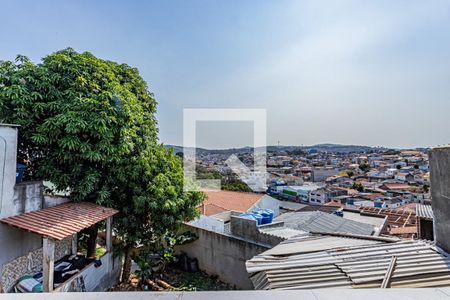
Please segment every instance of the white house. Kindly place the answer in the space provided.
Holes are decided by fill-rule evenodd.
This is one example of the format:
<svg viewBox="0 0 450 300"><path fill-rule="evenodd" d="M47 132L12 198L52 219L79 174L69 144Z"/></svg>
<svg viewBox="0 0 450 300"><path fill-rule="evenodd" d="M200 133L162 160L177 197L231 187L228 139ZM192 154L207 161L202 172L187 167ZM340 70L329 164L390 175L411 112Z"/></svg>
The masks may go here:
<svg viewBox="0 0 450 300"><path fill-rule="evenodd" d="M396 173L394 178L401 181L405 182L408 181L412 181L414 180L414 176L411 174L409 173L399 172L397 173Z"/></svg>

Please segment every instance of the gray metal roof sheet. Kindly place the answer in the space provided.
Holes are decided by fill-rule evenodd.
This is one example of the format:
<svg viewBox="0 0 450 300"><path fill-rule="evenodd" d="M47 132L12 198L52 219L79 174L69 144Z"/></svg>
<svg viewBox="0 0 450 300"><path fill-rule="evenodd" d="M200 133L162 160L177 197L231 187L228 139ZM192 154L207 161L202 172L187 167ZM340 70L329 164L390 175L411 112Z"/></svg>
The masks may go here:
<svg viewBox="0 0 450 300"><path fill-rule="evenodd" d="M303 231L294 229L287 227L271 227L273 228L260 229L260 231L267 234L276 236L287 239L292 237L297 236L300 234L304 234L307 232Z"/></svg>
<svg viewBox="0 0 450 300"><path fill-rule="evenodd" d="M276 218L275 221L283 221L286 227L309 232L351 233L354 234L371 235L374 231L374 226L367 224L347 219L334 215L318 211L312 212L292 212L283 214Z"/></svg>
<svg viewBox="0 0 450 300"><path fill-rule="evenodd" d="M434 215L433 213L432 206L431 205L417 204L416 207L416 215L421 218L432 219L434 219Z"/></svg>
<svg viewBox="0 0 450 300"><path fill-rule="evenodd" d="M256 289L307 289L337 287L370 288L380 287L393 255L398 259L389 285L394 288L399 287L441 287L450 285L450 259L445 253L441 253L431 244L425 241L404 241L389 243L371 241L364 245L350 245L324 250L325 245L316 247L317 251L291 254L287 251L280 255L275 255L273 250L288 243L284 243L247 261L246 266ZM291 244L302 250L301 242ZM325 243L324 239L315 239L318 244ZM313 239L303 238L305 242L313 243ZM309 250L313 250L310 244Z"/></svg>

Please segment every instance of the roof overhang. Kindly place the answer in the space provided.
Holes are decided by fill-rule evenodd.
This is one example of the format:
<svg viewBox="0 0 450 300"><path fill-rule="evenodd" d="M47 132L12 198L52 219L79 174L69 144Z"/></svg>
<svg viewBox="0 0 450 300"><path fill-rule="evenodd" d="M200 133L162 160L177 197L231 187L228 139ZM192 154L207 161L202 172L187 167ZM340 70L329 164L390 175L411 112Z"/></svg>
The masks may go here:
<svg viewBox="0 0 450 300"><path fill-rule="evenodd" d="M117 210L92 203L84 202L75 203L74 201L47 208L2 219L0 221L2 223L43 236L44 237L56 240L61 240L110 217L118 213Z"/></svg>

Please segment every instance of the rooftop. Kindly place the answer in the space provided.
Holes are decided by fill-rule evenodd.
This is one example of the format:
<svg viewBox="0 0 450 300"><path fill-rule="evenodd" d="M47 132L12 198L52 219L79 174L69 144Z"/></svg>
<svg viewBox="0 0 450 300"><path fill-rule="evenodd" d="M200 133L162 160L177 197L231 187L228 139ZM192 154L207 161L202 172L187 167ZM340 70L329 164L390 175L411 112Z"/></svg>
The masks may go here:
<svg viewBox="0 0 450 300"><path fill-rule="evenodd" d="M246 212L262 198L266 195L262 194L241 192L228 191L206 191L206 198L203 203L204 207L209 207L205 214L210 215L216 214L225 211L229 211Z"/></svg>
<svg viewBox="0 0 450 300"><path fill-rule="evenodd" d="M337 232L370 235L374 232L374 226L367 224L350 220L334 215L318 211L314 211L312 212L295 212L282 214L274 220L277 221L283 221L286 227L287 227L308 232L324 232L333 233Z"/></svg>
<svg viewBox="0 0 450 300"><path fill-rule="evenodd" d="M425 241L401 241L393 242L323 236L325 237L310 236L297 239L290 239L271 249L247 261L246 266L256 289L306 289L329 288L379 288L386 277L387 272L392 262L392 257L397 258L393 273L389 277L389 287L396 288L410 288L443 287L450 285L450 258L432 245Z"/></svg>
<svg viewBox="0 0 450 300"><path fill-rule="evenodd" d="M84 202L77 203L71 202L66 203L36 211L22 214L2 219L0 221L2 223L56 240L61 240L95 224L116 214L118 211L114 209L104 207L96 204Z"/></svg>
<svg viewBox="0 0 450 300"><path fill-rule="evenodd" d="M431 205L417 204L416 209L416 215L421 218L426 219L430 219L430 220L434 219L434 214Z"/></svg>
<svg viewBox="0 0 450 300"><path fill-rule="evenodd" d="M363 207L360 211L362 215L384 216L388 216L388 224L391 226L407 227L408 226L416 226L415 212L413 211L401 209L386 209L371 207Z"/></svg>

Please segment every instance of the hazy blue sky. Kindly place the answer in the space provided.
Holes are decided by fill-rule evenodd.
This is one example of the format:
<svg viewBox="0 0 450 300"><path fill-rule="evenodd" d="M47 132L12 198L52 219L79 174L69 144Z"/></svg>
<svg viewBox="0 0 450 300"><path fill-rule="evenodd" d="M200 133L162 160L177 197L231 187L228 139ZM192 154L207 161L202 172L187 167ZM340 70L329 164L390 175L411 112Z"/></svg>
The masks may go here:
<svg viewBox="0 0 450 300"><path fill-rule="evenodd" d="M13 60L16 54L24 54L37 62L42 56L69 46L79 51L89 51L102 58L123 62L138 67L159 102L158 113L161 141L177 145L182 143L182 108L266 108L268 116L268 144L310 144L326 142L407 147L416 146L431 146L450 142L450 1L299 1L236 1L188 1L6 1L0 0L0 59ZM201 125L198 129L199 145L207 147L241 146L251 144L251 125L241 128L235 124L223 135L225 124L217 123L210 126Z"/></svg>

